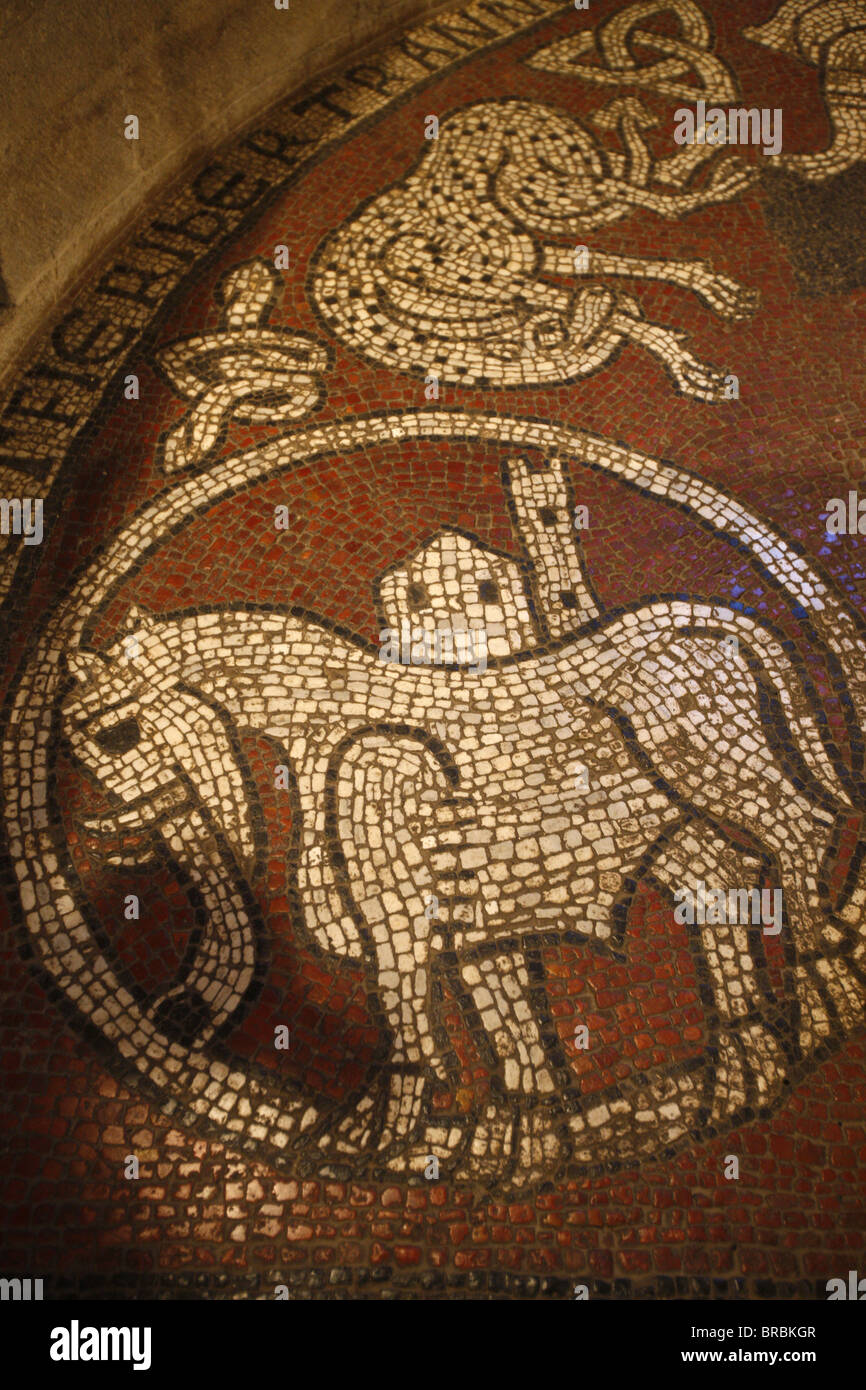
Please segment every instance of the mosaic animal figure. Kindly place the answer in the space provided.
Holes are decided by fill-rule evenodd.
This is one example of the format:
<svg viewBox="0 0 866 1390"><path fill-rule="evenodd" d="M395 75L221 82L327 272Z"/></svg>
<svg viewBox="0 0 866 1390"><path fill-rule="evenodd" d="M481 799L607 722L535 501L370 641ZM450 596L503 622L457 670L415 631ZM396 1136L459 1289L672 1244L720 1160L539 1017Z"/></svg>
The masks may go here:
<svg viewBox="0 0 866 1390"><path fill-rule="evenodd" d="M408 174L362 208L319 247L313 263L311 294L315 308L329 330L349 346L380 363L458 383L512 385L569 381L596 371L629 341L643 347L662 362L680 391L698 400L722 399L725 377L692 356L683 333L646 321L637 300L622 291L584 281L624 277L660 281L688 289L720 316L733 321L754 311L758 297L702 262L674 262L610 254L575 241L642 208L670 219L733 197L749 184L754 173L738 160L720 159L700 189L670 191L682 160L683 181L717 151L701 146L660 162L652 158L640 131L653 122L636 98L623 98L601 111L596 124L620 129L627 154L609 154L590 131L567 113L517 99L480 103L457 111L442 121L438 136Z"/></svg>
<svg viewBox="0 0 866 1390"><path fill-rule="evenodd" d="M133 613L130 633L103 654L79 652L69 659L75 682L62 705L63 726L75 757L145 825L157 819L156 790L207 814L218 829L202 852L218 855L211 874L233 880L252 855L250 797L231 730L255 729L279 741L294 772L305 931L325 952L361 959L392 1051L377 1092L354 1104L337 1131L335 1153L370 1156L394 1171L416 1171L430 1154L459 1159L458 1172L521 1184L552 1170L569 1150L585 1162L654 1154L686 1132L700 1112L723 1124L745 1106L771 1103L781 1092L792 1060L812 1052L829 1029L826 998L850 1029L862 1021L863 979L846 957L819 888L824 864L851 801L826 752L797 673L780 642L759 622L714 604L660 600L608 618L600 614L575 537L568 477L558 465L534 470L524 461L503 469L513 515L527 551L515 559L458 532L441 532L406 565L387 572L378 585L379 618L428 630L485 612L488 630L488 668L404 664L303 614L230 610L157 619ZM627 911L638 880L647 873L667 892L702 881L737 889L769 878L783 890L790 998L776 1000L761 981L761 930L707 924L695 934L709 982L708 1023L716 1058L652 1071L641 1085L574 1107L564 1127L550 1121L564 1063L540 1021L529 961L539 932L557 932L609 957L628 955ZM431 1086L453 1081L456 1068L441 1018L446 983L493 1072L492 1096L479 1117L430 1118ZM223 915L210 924L201 954L218 956L229 928Z"/></svg>

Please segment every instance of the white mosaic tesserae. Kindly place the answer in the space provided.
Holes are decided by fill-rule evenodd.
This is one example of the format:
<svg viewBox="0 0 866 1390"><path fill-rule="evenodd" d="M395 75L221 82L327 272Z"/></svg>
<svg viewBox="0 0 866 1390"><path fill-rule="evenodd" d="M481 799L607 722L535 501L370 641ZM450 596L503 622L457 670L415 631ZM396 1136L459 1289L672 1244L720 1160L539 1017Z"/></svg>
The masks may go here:
<svg viewBox="0 0 866 1390"><path fill-rule="evenodd" d="M285 1179L410 1186L436 1179L501 1196L558 1182L580 1194L615 1170L665 1164L747 1124L771 1122L835 1048L856 1047L866 1000L866 858L863 853L866 633L847 533L800 509L781 420L790 408L756 373L791 384L802 345L778 328L798 314L833 361L800 415L812 483L832 455L850 505L855 428L833 396L860 287L860 243L822 233L837 179L854 201L863 169L866 0L784 0L760 27L728 23L769 82L776 53L798 63L831 121L826 147L772 155L675 139L674 109L749 109L720 33L726 25L692 0L643 0L584 14L547 0L469 1L451 48L441 27L417 30L313 96L294 97L165 204L58 324L25 373L0 428L7 490L0 587L9 586L26 540L27 465L44 481L45 509L13 602L46 604L17 644L3 731L5 823L17 933L33 969L134 1096L140 1088L194 1137L241 1150ZM108 921L113 893L144 894L152 876L162 918ZM75 535L62 529L79 485L70 463L93 463ZM135 381L123 429L111 413L111 382ZM835 299L810 298L812 257ZM347 185L329 184L343 149Z"/></svg>
<svg viewBox="0 0 866 1390"><path fill-rule="evenodd" d="M458 532L446 532L376 586L382 614L397 622L409 598L412 618L432 631L492 613L502 647L489 666L383 663L377 650L302 616L223 611L164 619L133 611L129 632L104 654L71 653L73 684L61 713L71 751L129 810L82 827L98 837L152 825L208 892L209 923L183 985L152 1003L147 1016L169 1036L199 1047L241 1002L254 964L256 927L240 885L254 870L250 785L236 756L233 729L261 730L286 748L295 776L302 833L298 875L306 930L323 951L361 959L392 1042L383 1106L362 1106L319 1142L325 1154L371 1153L385 1169L420 1171L427 1154L459 1158L460 1172L525 1183L556 1167L564 1152L553 1117L563 1101L526 968L533 935L551 930L628 958L626 916L634 880L644 870L672 894L683 883L757 884L770 863L777 867L799 960L800 1047L811 1051L830 1026L815 982L826 975L849 1027L862 1016L862 987L834 948L817 885L836 819L850 809L795 672L776 638L752 618L699 602L655 602L603 620L584 569L577 531L562 532L574 498L563 460L537 466L518 454L502 467L520 540L514 556L497 556ZM748 933L735 924L701 930L717 1021L713 1062L652 1072L641 1086L565 1118L577 1160L594 1163L650 1154L677 1141L708 1102L714 1123L730 1123L753 1094L767 1105L780 1097L789 1068L776 1036L780 1007L765 991ZM470 1130L436 1124L429 1112L430 1087L458 1070L441 1017L443 983L462 1000L500 1089ZM784 777L765 735L763 708L769 689L784 712L789 737L823 792L816 803ZM761 845L763 856L743 851L713 829L720 821L738 826ZM684 487L699 500L707 488L696 479Z"/></svg>

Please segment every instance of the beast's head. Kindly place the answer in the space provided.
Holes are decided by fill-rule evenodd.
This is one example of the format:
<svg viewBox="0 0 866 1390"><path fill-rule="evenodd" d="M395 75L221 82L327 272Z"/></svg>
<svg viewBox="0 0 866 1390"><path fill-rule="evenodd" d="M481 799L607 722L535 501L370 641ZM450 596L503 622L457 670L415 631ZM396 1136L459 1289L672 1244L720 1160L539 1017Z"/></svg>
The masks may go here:
<svg viewBox="0 0 866 1390"><path fill-rule="evenodd" d="M180 663L181 649L176 627L168 623L158 624L135 608L131 613L129 630L106 652L79 650L67 655L67 666L75 682L61 704L62 729L72 752L89 774L120 804L117 811L85 823L85 829L95 835L154 829L170 816L174 822L186 807L204 807L216 829L221 831L241 870L248 876L254 864L254 843L249 808L249 788L238 746L225 714L183 683Z"/></svg>

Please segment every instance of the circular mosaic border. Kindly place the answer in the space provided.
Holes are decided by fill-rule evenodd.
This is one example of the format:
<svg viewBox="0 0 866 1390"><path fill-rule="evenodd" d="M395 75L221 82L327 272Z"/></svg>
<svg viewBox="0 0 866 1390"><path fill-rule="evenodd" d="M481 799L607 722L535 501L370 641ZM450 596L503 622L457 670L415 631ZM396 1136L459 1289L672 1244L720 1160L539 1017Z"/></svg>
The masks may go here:
<svg viewBox="0 0 866 1390"><path fill-rule="evenodd" d="M511 447L539 449L609 475L648 496L678 508L749 555L762 576L785 594L794 614L807 621L843 666L863 652L860 620L802 554L770 526L699 475L587 434L538 420L444 411L412 411L374 415L283 436L260 450L249 450L166 489L142 508L85 568L49 619L12 692L3 752L17 782L5 808L10 847L21 900L18 915L27 931L31 953L82 1027L111 1047L115 1066L158 1096L167 1113L178 1113L193 1127L204 1125L226 1143L277 1159L296 1150L295 1131L323 1152L323 1114L302 1090L287 1100L283 1087L222 1060L165 1040L118 979L95 937L93 921L74 904L82 895L62 832L50 813L52 770L48 757L56 697L64 679L63 655L79 645L116 590L164 540L234 494L315 459L370 446L411 440L464 439Z"/></svg>

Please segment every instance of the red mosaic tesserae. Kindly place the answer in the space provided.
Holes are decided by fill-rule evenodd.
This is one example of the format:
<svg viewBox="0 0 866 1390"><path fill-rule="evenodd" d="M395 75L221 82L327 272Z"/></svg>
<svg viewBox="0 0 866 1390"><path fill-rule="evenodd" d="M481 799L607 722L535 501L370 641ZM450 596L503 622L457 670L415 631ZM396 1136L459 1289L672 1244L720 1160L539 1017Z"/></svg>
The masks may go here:
<svg viewBox="0 0 866 1390"><path fill-rule="evenodd" d="M40 1270L57 1297L175 1296L420 1297L826 1298L826 1281L865 1269L866 691L862 455L866 37L861 4L806 0L559 5L542 0L480 0L439 14L279 106L147 215L47 333L4 399L0 438L9 497L29 498L4 541L3 1270Z"/></svg>

